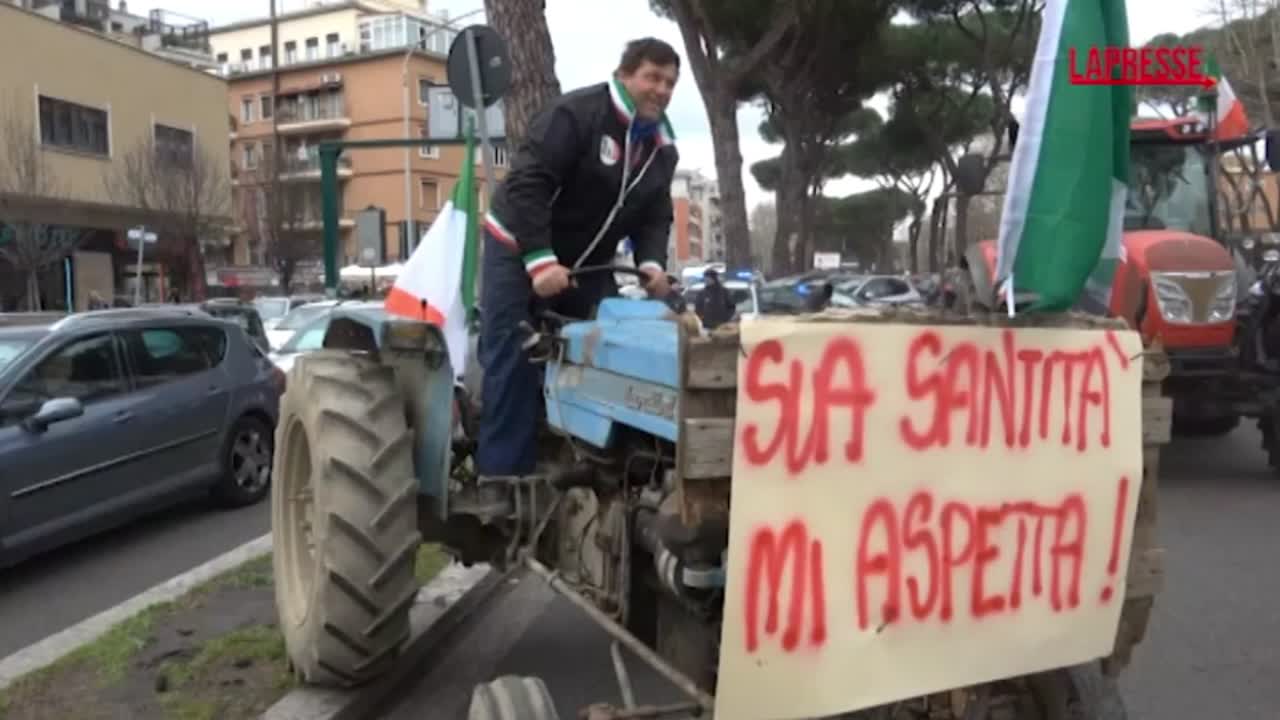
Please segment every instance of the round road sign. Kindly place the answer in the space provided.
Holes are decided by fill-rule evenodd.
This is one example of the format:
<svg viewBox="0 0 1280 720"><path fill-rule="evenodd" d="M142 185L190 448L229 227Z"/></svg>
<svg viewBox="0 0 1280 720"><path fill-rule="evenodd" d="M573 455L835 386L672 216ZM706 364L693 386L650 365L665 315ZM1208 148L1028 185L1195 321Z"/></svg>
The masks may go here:
<svg viewBox="0 0 1280 720"><path fill-rule="evenodd" d="M483 103L485 107L491 106L504 96L509 88L511 77L510 63L505 42L496 30L487 25L477 24L468 27L459 33L451 45L447 61L447 78L449 86L461 104L475 110L475 89L473 85L467 43L470 34L475 38Z"/></svg>

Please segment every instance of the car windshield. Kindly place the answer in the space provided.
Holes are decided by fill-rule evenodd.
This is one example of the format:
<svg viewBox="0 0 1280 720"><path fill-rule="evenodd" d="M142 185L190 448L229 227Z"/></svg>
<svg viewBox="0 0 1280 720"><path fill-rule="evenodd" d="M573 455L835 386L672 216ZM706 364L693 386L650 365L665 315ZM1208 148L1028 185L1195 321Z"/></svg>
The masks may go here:
<svg viewBox="0 0 1280 720"><path fill-rule="evenodd" d="M212 305L205 308L207 313L221 319L235 321L240 327L248 332L252 332L253 328L251 320L251 316L247 313L237 308L221 308Z"/></svg>
<svg viewBox="0 0 1280 720"><path fill-rule="evenodd" d="M297 330L319 317L325 315L332 310L332 306L308 304L300 306L288 312L275 328L279 330Z"/></svg>
<svg viewBox="0 0 1280 720"><path fill-rule="evenodd" d="M28 339L5 338L7 339L0 339L0 369L2 369L15 359L30 345L32 341Z"/></svg>
<svg viewBox="0 0 1280 720"><path fill-rule="evenodd" d="M322 347L324 337L328 327L330 319L327 314L317 318L313 318L312 322L308 324L293 335L278 351L278 355L285 355L316 350Z"/></svg>
<svg viewBox="0 0 1280 720"><path fill-rule="evenodd" d="M288 298L258 298L254 300L254 305L263 319L268 320L285 317L289 312L289 302Z"/></svg>
<svg viewBox="0 0 1280 720"><path fill-rule="evenodd" d="M1125 228L1129 230L1154 229L1173 229L1207 236L1211 234L1209 199L1205 162L1201 153L1195 146L1153 143L1132 143L1130 153L1131 182L1126 204Z"/></svg>
<svg viewBox="0 0 1280 720"><path fill-rule="evenodd" d="M846 278L841 278L840 282L835 285L835 289L847 293L852 293L867 280L867 276L853 276Z"/></svg>

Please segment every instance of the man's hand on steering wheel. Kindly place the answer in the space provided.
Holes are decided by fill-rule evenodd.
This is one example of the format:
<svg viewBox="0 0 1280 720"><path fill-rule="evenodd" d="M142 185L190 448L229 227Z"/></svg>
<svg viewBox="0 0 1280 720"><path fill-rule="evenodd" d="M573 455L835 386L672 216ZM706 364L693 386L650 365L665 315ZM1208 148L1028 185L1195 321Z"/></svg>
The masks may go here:
<svg viewBox="0 0 1280 720"><path fill-rule="evenodd" d="M670 292L670 286L668 278L665 272L659 269L651 267L641 267L640 270L646 275L646 280L643 284L645 290L649 293L650 297L659 298L665 298Z"/></svg>
<svg viewBox="0 0 1280 720"><path fill-rule="evenodd" d="M569 268L558 263L554 263L539 270L532 280L533 291L541 298L546 299L557 295L571 286L572 282Z"/></svg>

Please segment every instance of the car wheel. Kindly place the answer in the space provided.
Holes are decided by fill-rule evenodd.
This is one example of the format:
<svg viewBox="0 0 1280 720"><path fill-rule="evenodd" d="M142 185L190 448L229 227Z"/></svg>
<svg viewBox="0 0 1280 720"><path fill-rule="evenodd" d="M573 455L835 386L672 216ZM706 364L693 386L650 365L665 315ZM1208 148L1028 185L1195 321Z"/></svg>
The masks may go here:
<svg viewBox="0 0 1280 720"><path fill-rule="evenodd" d="M270 488L274 448L273 430L261 419L251 416L242 416L235 424L228 435L223 451L223 468L221 476L214 488L215 497L224 505L238 507L254 504L265 498Z"/></svg>

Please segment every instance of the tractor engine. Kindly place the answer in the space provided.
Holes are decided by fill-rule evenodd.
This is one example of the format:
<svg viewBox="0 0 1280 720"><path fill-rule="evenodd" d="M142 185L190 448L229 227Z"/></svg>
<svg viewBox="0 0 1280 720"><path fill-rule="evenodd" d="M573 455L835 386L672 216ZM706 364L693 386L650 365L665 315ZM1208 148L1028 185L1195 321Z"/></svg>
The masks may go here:
<svg viewBox="0 0 1280 720"><path fill-rule="evenodd" d="M549 477L550 485L565 493L560 505L554 556L545 559L605 611L619 617L629 617L653 593L660 592L709 614L717 590L723 586L723 556L727 540L727 528L701 528L696 533L682 524L674 488L674 445L636 431L623 432L612 452L605 454L566 439L564 454L575 459L560 465Z"/></svg>

